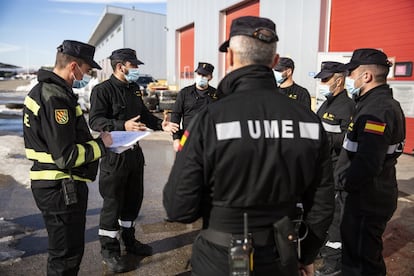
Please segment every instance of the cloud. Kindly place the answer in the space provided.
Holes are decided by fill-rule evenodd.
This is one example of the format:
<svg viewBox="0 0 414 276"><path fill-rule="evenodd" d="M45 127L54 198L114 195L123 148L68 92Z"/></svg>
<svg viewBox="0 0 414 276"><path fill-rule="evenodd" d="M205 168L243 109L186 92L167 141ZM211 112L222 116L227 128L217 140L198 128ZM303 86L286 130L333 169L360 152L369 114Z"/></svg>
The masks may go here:
<svg viewBox="0 0 414 276"><path fill-rule="evenodd" d="M129 3L133 4L134 3L149 3L147 4L156 3L165 3L168 1L166 0L51 0L49 1L56 2L65 2L84 3L94 3L98 4L98 3L102 4L119 3Z"/></svg>
<svg viewBox="0 0 414 276"><path fill-rule="evenodd" d="M18 46L20 45L15 45L2 42L0 42L0 53L15 52L20 50L24 47Z"/></svg>

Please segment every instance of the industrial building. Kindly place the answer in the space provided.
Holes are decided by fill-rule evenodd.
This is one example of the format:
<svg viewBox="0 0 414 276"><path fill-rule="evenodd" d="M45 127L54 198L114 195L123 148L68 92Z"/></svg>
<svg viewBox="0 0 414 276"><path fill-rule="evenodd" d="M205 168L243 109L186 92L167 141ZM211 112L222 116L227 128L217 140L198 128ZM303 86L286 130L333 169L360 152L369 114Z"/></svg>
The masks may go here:
<svg viewBox="0 0 414 276"><path fill-rule="evenodd" d="M407 138L405 152L411 154L414 150L414 78L412 72L414 41L414 0L396 0L391 2L386 0L238 0L167 0L167 16L108 6L88 42L97 46L96 58L103 68L101 79L107 77L111 71L107 57L113 49L127 47L137 49L138 57L146 63L141 67L143 73L150 73L156 78L167 79L168 84L179 89L193 82L194 70L200 61L212 63L215 67L211 85L216 86L226 73L225 54L218 52L218 46L227 39L232 19L245 15L252 15L270 18L276 23L279 39L277 52L281 55L292 58L295 62L294 81L307 88L313 97L318 98L317 92L318 84L314 77L319 70L320 63L327 60L347 62L350 58L354 49L367 47L381 49L390 57L394 64L390 71L388 83L394 88L394 96L401 104L407 118Z"/></svg>
<svg viewBox="0 0 414 276"><path fill-rule="evenodd" d="M166 37L165 33L166 19L166 15L112 6L107 6L104 11L88 42L96 47L95 59L103 69L98 72L98 78L102 80L108 78L112 73L112 69L108 58L113 50L121 48L131 48L137 51L137 57L145 63L139 67L142 74L151 74L154 78L166 79Z"/></svg>
<svg viewBox="0 0 414 276"><path fill-rule="evenodd" d="M412 154L414 150L414 78L412 72L412 67L414 56L414 0L396 0L391 2L387 0L250 0L243 1L237 0L167 0L167 76L168 82L182 87L192 82L193 71L199 60L211 63L216 67L212 84L216 85L226 72L225 55L218 52L218 47L228 36L231 22L234 18L245 15L260 16L270 18L275 22L279 39L277 52L282 56L287 56L293 59L296 67L293 77L298 84L307 88L313 97L317 97L318 82L313 78L319 70L321 62L328 60L348 62L355 48L375 48L383 50L395 64L390 71L388 83L393 87L395 99L399 100L407 118L407 138L404 152Z"/></svg>

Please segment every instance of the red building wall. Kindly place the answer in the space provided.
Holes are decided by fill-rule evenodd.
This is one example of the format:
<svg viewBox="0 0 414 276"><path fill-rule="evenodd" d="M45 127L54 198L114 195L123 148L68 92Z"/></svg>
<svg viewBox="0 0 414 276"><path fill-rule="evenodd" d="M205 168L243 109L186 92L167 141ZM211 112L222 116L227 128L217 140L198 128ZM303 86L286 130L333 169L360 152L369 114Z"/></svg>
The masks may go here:
<svg viewBox="0 0 414 276"><path fill-rule="evenodd" d="M371 0L332 0L329 51L352 51L357 48L380 48L390 57L395 57L395 62L404 61L414 61L414 0L379 0L375 1ZM414 80L414 76L394 78L396 80Z"/></svg>
<svg viewBox="0 0 414 276"><path fill-rule="evenodd" d="M194 25L192 25L180 30L180 47L179 52L180 50L180 79L189 78L194 78Z"/></svg>
<svg viewBox="0 0 414 276"><path fill-rule="evenodd" d="M386 53L388 57L395 57L395 62L414 61L414 0L395 0L391 1L387 0L332 0L329 46L329 52L351 52L355 49L360 48L374 48L381 49ZM414 147L414 118L406 118L407 137L404 152L409 153L413 153ZM414 80L414 75L407 77L396 77L395 80Z"/></svg>
<svg viewBox="0 0 414 276"><path fill-rule="evenodd" d="M243 16L259 16L260 2L259 0L254 0L243 4L243 5L230 9L226 11L226 38L230 37L229 36L231 24L234 19ZM228 68L227 59L225 62L225 68L227 69Z"/></svg>

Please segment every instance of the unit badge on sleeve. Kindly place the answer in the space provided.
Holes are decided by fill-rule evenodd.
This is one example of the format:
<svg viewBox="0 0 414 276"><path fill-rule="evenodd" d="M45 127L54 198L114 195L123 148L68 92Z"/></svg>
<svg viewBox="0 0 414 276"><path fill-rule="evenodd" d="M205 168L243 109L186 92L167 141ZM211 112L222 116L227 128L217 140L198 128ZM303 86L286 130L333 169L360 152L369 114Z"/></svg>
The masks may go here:
<svg viewBox="0 0 414 276"><path fill-rule="evenodd" d="M69 120L68 110L66 109L55 109L55 119L58 124L67 124Z"/></svg>

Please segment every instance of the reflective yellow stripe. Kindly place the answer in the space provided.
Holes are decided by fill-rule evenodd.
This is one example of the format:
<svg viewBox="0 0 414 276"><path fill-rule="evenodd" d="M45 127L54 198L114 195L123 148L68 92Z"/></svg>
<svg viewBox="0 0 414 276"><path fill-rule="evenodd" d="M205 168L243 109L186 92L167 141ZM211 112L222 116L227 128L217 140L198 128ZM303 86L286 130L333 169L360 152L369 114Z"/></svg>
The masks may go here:
<svg viewBox="0 0 414 276"><path fill-rule="evenodd" d="M24 104L28 109L32 111L35 116L37 116L39 111L40 107L33 99L28 96L26 96L25 99Z"/></svg>
<svg viewBox="0 0 414 276"><path fill-rule="evenodd" d="M75 162L74 168L75 167L77 167L85 163L85 151L86 153L84 146L83 146L79 144L76 145L78 149L78 156Z"/></svg>
<svg viewBox="0 0 414 276"><path fill-rule="evenodd" d="M43 171L30 171L30 179L33 180L58 180L68 178L70 178L70 175L61 171L53 170L47 170ZM76 180L88 182L91 182L92 180L76 176L77 175L72 175L73 179Z"/></svg>
<svg viewBox="0 0 414 276"><path fill-rule="evenodd" d="M52 155L44 152L36 152L35 150L31 149L25 149L26 155L28 159L32 160L36 160L42 163L48 163L53 164L55 163L52 157Z"/></svg>
<svg viewBox="0 0 414 276"><path fill-rule="evenodd" d="M87 144L91 145L93 149L94 156L93 161L97 160L98 159L102 156L102 153L98 144L96 141L88 141Z"/></svg>
<svg viewBox="0 0 414 276"><path fill-rule="evenodd" d="M76 117L78 117L84 114L83 113L83 112L79 104L78 106L77 104L76 109Z"/></svg>

